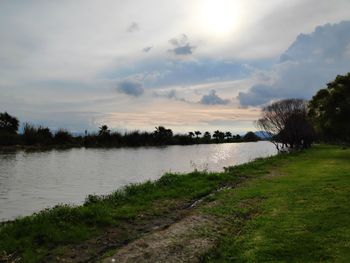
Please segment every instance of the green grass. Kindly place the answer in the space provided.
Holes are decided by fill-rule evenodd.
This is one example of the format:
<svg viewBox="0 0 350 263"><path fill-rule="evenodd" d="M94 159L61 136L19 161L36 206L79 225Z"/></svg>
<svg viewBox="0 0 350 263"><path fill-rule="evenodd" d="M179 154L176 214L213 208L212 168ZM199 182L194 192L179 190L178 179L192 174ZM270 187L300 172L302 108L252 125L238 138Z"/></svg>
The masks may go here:
<svg viewBox="0 0 350 263"><path fill-rule="evenodd" d="M205 212L228 219L230 223L224 235L220 237L217 248L205 256L206 262L350 262L350 150L343 150L336 146L321 146L314 147L306 152L289 156L285 160L281 160L276 167L276 162L261 165L260 175L257 179L249 181L247 185L234 190L228 190L216 196L219 204ZM263 176L265 171L273 172L271 176Z"/></svg>
<svg viewBox="0 0 350 263"><path fill-rule="evenodd" d="M155 218L159 218L185 204L205 196L224 185L242 182L238 187L221 191L207 198L207 202L215 200L214 205L199 207L199 212L217 216L221 225L219 233L204 232L203 235L214 235L218 240L217 246L203 257L204 261L213 262L348 262L350 258L350 150L343 150L336 146L318 145L304 152L277 156L226 169L224 173L195 172L183 175L167 174L157 181L128 186L108 196L89 196L83 206L74 207L62 205L28 217L21 218L0 226L0 255L4 250L7 255L14 253L16 257L21 257L23 262L39 262L44 260L47 255L63 250L67 246L80 243L90 238L95 237L110 227L117 227L129 222L137 222L144 215Z"/></svg>
<svg viewBox="0 0 350 263"><path fill-rule="evenodd" d="M41 260L51 251L61 246L79 243L97 235L109 227L115 227L123 223L138 220L137 215L159 216L174 208L179 204L183 204L206 195L224 183L233 182L238 178L220 173L205 173L194 172L187 175L167 174L155 182L147 182L142 184L130 185L107 196L89 196L83 206L73 207L66 205L61 205L51 209L45 210L37 214L15 220L0 227L0 255L3 250L8 254L14 253L22 258L24 262L37 262Z"/></svg>

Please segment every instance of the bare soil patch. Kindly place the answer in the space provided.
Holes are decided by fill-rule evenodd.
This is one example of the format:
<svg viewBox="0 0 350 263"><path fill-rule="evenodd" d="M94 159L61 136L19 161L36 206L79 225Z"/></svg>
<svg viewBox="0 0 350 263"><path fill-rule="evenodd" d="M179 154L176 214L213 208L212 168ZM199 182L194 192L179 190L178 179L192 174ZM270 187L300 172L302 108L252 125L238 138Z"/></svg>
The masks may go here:
<svg viewBox="0 0 350 263"><path fill-rule="evenodd" d="M191 215L166 228L155 231L119 249L113 256L108 258L103 261L105 263L118 262L122 263L141 262L199 262L201 256L215 245L215 240L207 238L198 234L202 230L210 228L211 229L215 228L215 218L201 215Z"/></svg>

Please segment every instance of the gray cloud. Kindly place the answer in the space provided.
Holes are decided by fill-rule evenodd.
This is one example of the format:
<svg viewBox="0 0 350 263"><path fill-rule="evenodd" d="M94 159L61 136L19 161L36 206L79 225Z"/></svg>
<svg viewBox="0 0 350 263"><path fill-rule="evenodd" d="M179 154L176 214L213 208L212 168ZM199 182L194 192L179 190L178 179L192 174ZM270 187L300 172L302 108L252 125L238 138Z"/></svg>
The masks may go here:
<svg viewBox="0 0 350 263"><path fill-rule="evenodd" d="M278 99L295 97L309 99L320 89L326 85L326 83L332 80L339 74L344 74L350 70L350 54L349 50L350 44L350 21L345 21L337 24L318 26L312 34L300 34L292 45L280 57L271 74L275 79L272 84L260 83L252 87L246 92L240 92L238 98L242 106L256 106L265 104L274 99Z"/></svg>
<svg viewBox="0 0 350 263"><path fill-rule="evenodd" d="M181 101L185 102L189 102L187 100L181 97L180 98L176 90L174 89L169 90L171 91L161 92L154 92L153 95L155 97L165 98L173 100Z"/></svg>
<svg viewBox="0 0 350 263"><path fill-rule="evenodd" d="M137 97L141 96L144 92L144 89L142 83L135 80L125 80L118 83L117 91L120 93L121 93L132 96Z"/></svg>
<svg viewBox="0 0 350 263"><path fill-rule="evenodd" d="M139 23L133 22L128 26L127 31L128 32L130 33L140 30L140 28L138 24Z"/></svg>
<svg viewBox="0 0 350 263"><path fill-rule="evenodd" d="M150 46L143 48L143 50L142 51L146 53L147 53L154 47L151 46Z"/></svg>
<svg viewBox="0 0 350 263"><path fill-rule="evenodd" d="M225 105L229 103L230 101L226 99L223 99L221 98L217 95L215 90L211 90L208 95L203 95L203 96L200 101L201 104L208 105Z"/></svg>
<svg viewBox="0 0 350 263"><path fill-rule="evenodd" d="M177 38L170 39L169 41L174 47L174 48L169 50L169 52L171 52L175 54L176 55L181 55L183 56L190 55L192 54L194 49L195 49L195 46L190 45L188 38L184 33L180 38L177 39Z"/></svg>

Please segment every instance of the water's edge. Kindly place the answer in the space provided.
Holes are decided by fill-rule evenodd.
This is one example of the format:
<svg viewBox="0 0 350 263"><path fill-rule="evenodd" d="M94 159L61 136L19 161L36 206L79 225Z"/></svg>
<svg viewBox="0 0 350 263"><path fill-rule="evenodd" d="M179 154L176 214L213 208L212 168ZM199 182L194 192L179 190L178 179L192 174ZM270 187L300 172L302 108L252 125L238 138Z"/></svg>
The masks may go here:
<svg viewBox="0 0 350 263"><path fill-rule="evenodd" d="M273 145L267 141L254 143L197 145L185 146L173 146L158 148L149 147L145 148L91 149L82 149L52 150L41 152L30 152L22 151L7 153L0 153L0 168L3 172L0 176L0 221L11 220L18 216L25 216L62 203L74 205L82 204L89 194L106 195L126 185L160 178L165 172L186 173L195 170L222 171L224 167L245 163L259 157L267 157L277 153Z"/></svg>

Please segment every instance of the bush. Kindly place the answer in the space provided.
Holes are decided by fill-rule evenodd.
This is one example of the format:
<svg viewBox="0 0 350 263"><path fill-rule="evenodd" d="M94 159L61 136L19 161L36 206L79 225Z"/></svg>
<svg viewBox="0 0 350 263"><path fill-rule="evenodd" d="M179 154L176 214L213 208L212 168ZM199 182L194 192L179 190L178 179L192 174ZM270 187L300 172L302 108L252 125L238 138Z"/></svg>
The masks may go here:
<svg viewBox="0 0 350 263"><path fill-rule="evenodd" d="M0 132L0 145L5 146L10 146L20 144L21 140L20 141L20 136L17 134L12 133Z"/></svg>
<svg viewBox="0 0 350 263"><path fill-rule="evenodd" d="M41 127L43 126L36 127L32 124L26 123L24 127L23 134L23 139L24 143L28 145L41 144L48 145L46 144L51 144L53 139L53 136L49 128Z"/></svg>
<svg viewBox="0 0 350 263"><path fill-rule="evenodd" d="M54 140L55 144L60 144L65 145L74 143L73 142L73 137L68 131L61 129L57 131L54 137Z"/></svg>

